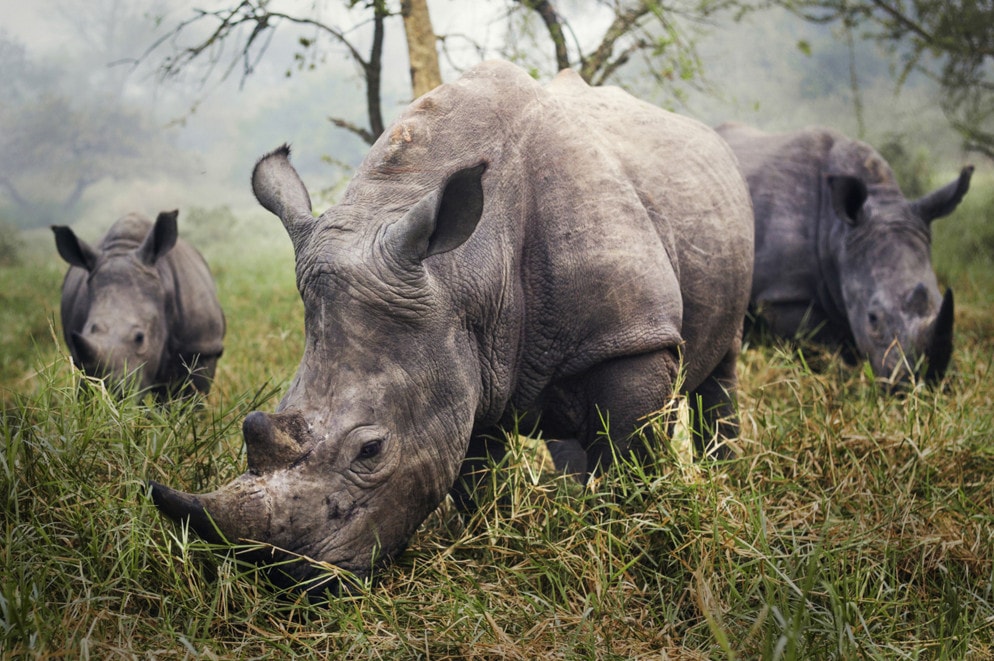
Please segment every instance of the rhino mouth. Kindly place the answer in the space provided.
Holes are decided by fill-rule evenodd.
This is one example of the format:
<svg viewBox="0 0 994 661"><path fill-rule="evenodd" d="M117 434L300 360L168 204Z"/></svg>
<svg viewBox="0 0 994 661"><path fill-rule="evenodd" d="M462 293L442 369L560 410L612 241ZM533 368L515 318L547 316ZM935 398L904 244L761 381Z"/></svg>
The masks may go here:
<svg viewBox="0 0 994 661"><path fill-rule="evenodd" d="M917 353L906 355L902 352L900 344L895 340L888 348L879 365L876 360L872 360L873 369L881 385L890 392L895 394L914 388L916 384L922 383L927 386L934 387L942 380L951 362L953 350L954 301L952 289L947 289L936 316L923 332L924 346Z"/></svg>
<svg viewBox="0 0 994 661"><path fill-rule="evenodd" d="M201 497L183 492L150 480L148 484L150 498L159 511L169 519L181 525L186 525L205 541L223 548L217 549L219 553L233 553L238 560L257 566L273 586L279 589L306 593L309 599L317 601L330 597L343 597L357 594L378 569L390 563L403 549L379 554L375 565L361 567L347 561L336 562L312 560L307 554L284 549L254 540L231 540L218 525Z"/></svg>

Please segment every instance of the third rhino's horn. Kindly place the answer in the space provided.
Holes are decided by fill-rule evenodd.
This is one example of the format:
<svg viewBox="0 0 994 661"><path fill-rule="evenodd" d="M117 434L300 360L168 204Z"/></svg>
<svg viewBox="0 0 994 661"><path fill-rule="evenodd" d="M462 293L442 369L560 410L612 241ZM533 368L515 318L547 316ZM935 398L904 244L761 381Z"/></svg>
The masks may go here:
<svg viewBox="0 0 994 661"><path fill-rule="evenodd" d="M953 346L954 299L951 287L945 294L933 327L932 337L926 351L927 367L925 378L927 383L934 383L942 379L951 361Z"/></svg>
<svg viewBox="0 0 994 661"><path fill-rule="evenodd" d="M98 364L100 357L100 353L98 347L91 341L79 332L73 331L71 335L73 344L77 355L83 366L94 367Z"/></svg>
<svg viewBox="0 0 994 661"><path fill-rule="evenodd" d="M256 410L245 417L242 428L246 449L248 467L253 472L259 474L287 467L302 456L305 451L301 442L306 426L300 413L267 414Z"/></svg>

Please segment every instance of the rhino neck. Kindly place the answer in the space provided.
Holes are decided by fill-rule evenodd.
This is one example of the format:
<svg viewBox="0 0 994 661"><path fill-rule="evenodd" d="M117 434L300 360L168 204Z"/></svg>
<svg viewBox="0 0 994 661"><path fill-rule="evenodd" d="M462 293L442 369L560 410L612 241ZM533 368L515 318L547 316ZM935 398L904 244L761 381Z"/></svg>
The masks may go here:
<svg viewBox="0 0 994 661"><path fill-rule="evenodd" d="M841 271L839 267L839 256L842 252L844 236L843 228L833 213L830 198L826 193L826 186L823 182L819 189L818 213L816 213L814 238L816 279L815 294L817 304L821 306L829 320L835 325L844 329L850 343L855 341L846 310L841 283Z"/></svg>

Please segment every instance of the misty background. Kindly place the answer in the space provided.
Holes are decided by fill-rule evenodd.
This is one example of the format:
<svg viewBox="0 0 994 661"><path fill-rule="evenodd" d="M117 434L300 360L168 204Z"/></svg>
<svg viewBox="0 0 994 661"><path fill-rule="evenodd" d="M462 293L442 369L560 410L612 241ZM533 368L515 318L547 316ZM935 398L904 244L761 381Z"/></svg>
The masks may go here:
<svg viewBox="0 0 994 661"><path fill-rule="evenodd" d="M187 67L180 76L163 80L157 70L182 44L168 40L148 50L197 8L213 9L230 3L218 2L91 0L82 12L78 2L39 0L29 3L2 0L4 20L0 26L0 162L0 223L26 230L68 223L92 241L124 213L138 211L152 217L160 210L179 208L182 235L200 218L217 217L197 210L225 208L234 217L265 214L252 197L248 179L257 158L286 141L294 147L294 160L320 211L332 203L369 147L361 139L329 122L332 115L362 123L365 111L363 81L343 50L332 45L303 48L300 39L314 39L314 29L279 28L250 75L242 76L243 62L222 57L213 68L203 63ZM813 124L829 125L877 146L898 142L910 155L944 176L968 161L989 169L982 156L966 154L938 105L936 86L914 75L899 85L893 59L871 42L856 41L850 46L837 27L808 24L779 9L752 13L739 22L727 16L712 24L686 25L686 34L696 40L702 75L661 87L634 62L614 80L645 100L711 124L735 119L771 130L787 130ZM520 38L521 25L509 26L501 3L436 0L428 2L436 35L447 35L442 77L448 81L482 58L495 57L513 41L523 63L552 63L540 49L548 41L538 26L531 41ZM411 100L405 39L399 16L388 20L384 60L383 103L387 123ZM346 10L344 4L283 0L286 10L344 27L365 48L366 13ZM581 40L596 43L611 17L588 2L562 2L559 7ZM545 81L554 73L538 65L532 68ZM223 79L228 62L235 68Z"/></svg>

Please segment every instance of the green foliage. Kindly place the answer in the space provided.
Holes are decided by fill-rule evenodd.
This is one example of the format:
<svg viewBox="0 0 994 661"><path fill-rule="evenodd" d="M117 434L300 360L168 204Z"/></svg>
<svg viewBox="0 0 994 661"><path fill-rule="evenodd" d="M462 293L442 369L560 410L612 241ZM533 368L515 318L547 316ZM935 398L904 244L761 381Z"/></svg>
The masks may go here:
<svg viewBox="0 0 994 661"><path fill-rule="evenodd" d="M953 126L960 132L966 145L994 158L994 106L992 102L994 47L994 12L989 2L934 0L920 0L910 3L896 2L888 3L873 0L783 0L780 4L819 24L831 21L858 29L862 37L875 40L893 53L900 64L898 82L903 82L912 71L920 71L940 82L941 92L938 100Z"/></svg>
<svg viewBox="0 0 994 661"><path fill-rule="evenodd" d="M622 465L586 488L552 473L542 444L510 433L510 454L484 487L477 514L464 518L445 505L427 520L400 561L355 595L318 606L271 588L256 571L162 519L146 497L146 478L199 492L222 484L244 470L239 427L247 411L273 409L300 357L302 323L288 242L275 241L282 228L235 217L236 227L255 226L258 233L206 245L230 326L215 389L206 401L162 409L131 400L119 403L98 387L83 395L59 339L41 334L32 348L3 335L3 354L24 352L35 374L28 380L3 376L6 392L0 422L0 645L3 657L211 657L619 659L986 658L994 651L994 537L994 455L989 442L994 433L994 321L990 256L962 256L951 235L982 229L992 186L979 182L955 217L938 222L936 260L941 279L957 291L957 346L952 372L942 387L895 398L884 396L862 370L843 367L832 355L806 355L807 361L777 348L750 349L740 360L742 430L737 459L714 466L686 462L684 451L658 451L646 465ZM25 281L25 300L4 305L31 317L28 299L56 301L60 269L36 260L9 272L3 291ZM231 222L232 214L206 211L199 222Z"/></svg>
<svg viewBox="0 0 994 661"><path fill-rule="evenodd" d="M914 136L891 132L877 149L891 167L905 196L909 198L917 198L929 192L932 186L931 160L927 149L920 147L916 149L908 144L914 144Z"/></svg>

